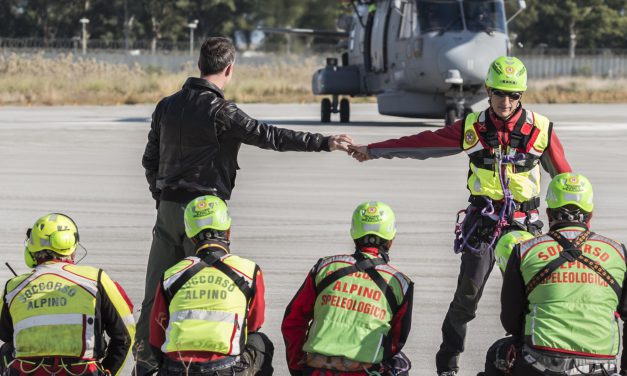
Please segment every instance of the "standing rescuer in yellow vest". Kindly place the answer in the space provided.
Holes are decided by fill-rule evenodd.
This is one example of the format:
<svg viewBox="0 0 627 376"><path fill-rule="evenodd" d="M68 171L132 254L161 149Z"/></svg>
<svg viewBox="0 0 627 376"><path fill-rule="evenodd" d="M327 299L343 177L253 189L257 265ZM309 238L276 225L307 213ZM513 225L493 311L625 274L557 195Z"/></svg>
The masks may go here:
<svg viewBox="0 0 627 376"><path fill-rule="evenodd" d="M80 241L77 226L71 218L62 214L54 213L42 217L28 230L24 254L26 264L32 271L9 280L5 286L2 310L0 314L0 338L4 343L0 368L5 370L3 375L57 375L61 376L88 375L118 375L130 351L135 330L135 324L132 314L132 305L122 288L101 269L74 264L75 251ZM105 333L109 337L108 344L105 340Z"/></svg>
<svg viewBox="0 0 627 376"><path fill-rule="evenodd" d="M540 165L552 176L571 171L558 138L553 131L553 124L543 115L524 109L522 99L527 87L527 70L521 61L514 57L502 56L493 61L488 70L485 85L489 98L490 107L486 111L472 113L451 125L434 131L425 131L418 134L365 145L352 145L349 152L356 160L363 161L378 158L406 158L423 159L453 155L465 151L469 158L469 170L467 184L470 195L468 208L460 212L464 218L456 227L454 249L456 253L462 253L460 273L456 290L442 327L442 342L436 357L437 374L443 376L457 375L459 355L464 351L467 323L473 319L486 282L495 262L494 247L501 235L513 230L523 230L539 235L542 225L538 213L540 189Z"/></svg>
<svg viewBox="0 0 627 376"><path fill-rule="evenodd" d="M320 259L309 273L305 281L286 309L282 325L289 371L293 375L310 375L315 376L330 374L337 376L384 375L407 375L410 368L410 362L401 351L407 339L410 330L413 293L413 282L406 276L388 264L389 257L388 253L396 233L395 216L390 206L380 202L367 202L358 206L353 213L351 232L356 248L353 254L331 256Z"/></svg>
<svg viewBox="0 0 627 376"><path fill-rule="evenodd" d="M230 254L229 244L231 219L225 202L214 196L200 196L186 206L184 214L185 232L195 245L195 256L187 257L166 271L157 291L150 322L150 342L156 354L162 354L158 375L181 375L189 376L212 375L217 376L250 375L263 376L272 374L273 345L267 336L259 331L264 321L264 284L261 269L252 261Z"/></svg>
<svg viewBox="0 0 627 376"><path fill-rule="evenodd" d="M501 321L506 331L513 335L496 342L488 352L484 376L517 375L533 376L540 375L613 375L617 370L615 358L620 347L619 319L627 319L627 297L624 291L626 266L624 245L588 230L593 208L593 192L589 181L583 175L566 173L556 176L549 185L547 192L548 215L550 228L548 233L523 242L515 246L505 269L501 299ZM624 348L621 375L625 374L627 364Z"/></svg>

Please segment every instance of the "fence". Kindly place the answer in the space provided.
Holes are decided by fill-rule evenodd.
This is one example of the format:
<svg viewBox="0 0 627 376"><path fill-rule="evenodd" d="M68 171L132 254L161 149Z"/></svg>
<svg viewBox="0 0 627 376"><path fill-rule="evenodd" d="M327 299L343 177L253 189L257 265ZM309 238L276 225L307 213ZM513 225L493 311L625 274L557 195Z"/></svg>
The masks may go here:
<svg viewBox="0 0 627 376"><path fill-rule="evenodd" d="M569 58L567 50L546 49L516 51L515 55L521 58L527 67L530 78L540 79L570 76L589 76L611 78L627 77L627 51L595 50L579 50L575 58ZM176 71L195 66L197 57L189 55L189 43L160 41L157 45L157 51L153 54L150 49L150 41L135 41L127 43L120 41L89 40L87 53L84 57L112 63L132 65L136 64L153 69ZM0 53L40 53L51 57L71 52L81 57L80 39L59 39L47 42L41 39L20 39L0 38ZM265 54L261 52L245 52L238 55L238 62L246 64L271 64L278 59L272 54ZM324 63L324 55L320 55L319 51L313 51L308 54L302 54L301 59L319 55L321 67ZM298 60L298 57L291 56L291 61ZM125 43L131 46L125 49Z"/></svg>
<svg viewBox="0 0 627 376"><path fill-rule="evenodd" d="M567 76L589 76L609 78L627 77L627 55L579 55L572 59L567 56L558 55L528 56L521 54L519 56L526 65L530 78L551 78Z"/></svg>

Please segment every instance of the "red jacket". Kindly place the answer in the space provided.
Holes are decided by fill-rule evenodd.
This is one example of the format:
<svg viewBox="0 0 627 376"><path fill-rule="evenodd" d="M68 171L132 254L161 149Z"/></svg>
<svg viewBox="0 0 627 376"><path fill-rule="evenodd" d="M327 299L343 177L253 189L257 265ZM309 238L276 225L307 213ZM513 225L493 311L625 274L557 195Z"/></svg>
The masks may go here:
<svg viewBox="0 0 627 376"><path fill-rule="evenodd" d="M286 309L281 328L282 333L286 348L286 353L289 371L293 376L301 373L304 367L301 363L304 358L303 346L307 339L307 333L314 314L314 308L317 295L315 289L315 265L307 276L304 282ZM403 347L408 337L411 325L413 297L413 284L411 284L404 301L392 319L389 335L392 339L392 355L397 354ZM334 376L351 375L349 376L367 375L367 372L353 372L349 373L333 372ZM378 257L378 250L374 248L365 248L361 251ZM322 372L315 371L312 376L317 375Z"/></svg>
<svg viewBox="0 0 627 376"><path fill-rule="evenodd" d="M169 320L169 311L166 298L162 289L162 284L159 284L151 313L150 324L150 344L156 353L160 353L162 344L165 342L165 333ZM247 329L249 333L258 331L261 327L264 321L265 303L264 296L265 290L263 276L260 268L253 281L253 297L250 303L247 322ZM183 360L181 361L203 362L215 360L226 357L222 354L212 352L192 351L182 351L178 352L164 353L169 358L176 361Z"/></svg>
<svg viewBox="0 0 627 376"><path fill-rule="evenodd" d="M423 159L448 156L462 152L463 120L458 120L453 124L434 131L426 131L410 136L374 143L368 145L369 157L374 158L406 158ZM551 132L549 146L542 155L540 159L542 166L552 177L558 174L572 171L565 157L563 148L555 132ZM507 120L503 120L497 117L491 109L487 111L497 130L500 143L504 146L509 144L509 135L522 113L522 106Z"/></svg>

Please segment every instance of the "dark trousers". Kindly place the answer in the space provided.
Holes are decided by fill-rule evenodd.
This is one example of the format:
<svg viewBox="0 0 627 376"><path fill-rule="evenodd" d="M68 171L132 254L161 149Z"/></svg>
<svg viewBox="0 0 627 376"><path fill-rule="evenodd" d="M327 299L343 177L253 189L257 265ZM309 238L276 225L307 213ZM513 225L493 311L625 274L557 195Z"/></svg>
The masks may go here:
<svg viewBox="0 0 627 376"><path fill-rule="evenodd" d="M512 337L506 337L497 341L491 346L486 355L485 371L479 375L486 376L565 376L588 375L593 376L611 375L616 372L615 359L574 358L566 354L561 354L546 352L530 354ZM534 367L533 363L542 364L542 366ZM554 368L550 370L546 368Z"/></svg>
<svg viewBox="0 0 627 376"><path fill-rule="evenodd" d="M135 359L139 366L148 370L158 367L158 363L149 344L149 325L150 315L157 287L161 280L165 271L184 258L194 254L194 244L186 237L184 225L184 211L186 204L167 201L161 201L158 210L156 222L153 231L153 238L148 261L145 280L145 290L139 318L136 327L135 343L133 351Z"/></svg>
<svg viewBox="0 0 627 376"><path fill-rule="evenodd" d="M495 222L481 216L477 210L463 224L466 232L476 223L477 224L475 232L470 238L469 245L478 249L483 249L483 252L472 252L468 249L462 250L460 270L455 293L444 320L442 327L442 342L436 356L436 362L437 372L452 371L459 371L458 360L459 356L464 350L467 327L467 323L474 319L476 315L476 311L486 283L495 263L494 250L487 246L495 226ZM539 220L528 225L526 230L535 233L539 233L543 224ZM502 235L510 231L520 229L520 227L512 226L503 230Z"/></svg>
<svg viewBox="0 0 627 376"><path fill-rule="evenodd" d="M337 375L346 376L362 376L375 375L377 374L381 376L408 376L412 365L408 357L401 351L400 351L390 359L380 364L373 365L369 370L361 370L353 372L314 368L307 366L304 369L302 374L305 376L333 376Z"/></svg>
<svg viewBox="0 0 627 376"><path fill-rule="evenodd" d="M274 351L274 346L268 337L262 333L258 332L249 334L247 344L239 360L234 362L226 360L221 362L230 364L225 367L221 367L220 361L185 364L167 359L159 369L158 376L199 376L203 375L212 376L269 376L273 374L272 362Z"/></svg>

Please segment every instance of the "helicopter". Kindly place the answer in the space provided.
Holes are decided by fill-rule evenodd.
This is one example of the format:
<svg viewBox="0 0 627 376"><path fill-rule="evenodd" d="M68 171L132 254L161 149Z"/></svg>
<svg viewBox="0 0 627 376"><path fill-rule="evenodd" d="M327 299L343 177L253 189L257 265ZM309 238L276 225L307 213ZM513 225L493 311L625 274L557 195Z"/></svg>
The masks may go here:
<svg viewBox="0 0 627 376"><path fill-rule="evenodd" d="M345 14L338 19L337 26L339 30L289 29L262 29L266 32L288 33L339 39L342 50L340 57L327 57L325 66L314 73L312 79L312 94L330 96L321 99L320 120L324 123L331 122L331 114L339 114L340 123L350 122L350 102L346 96L357 97L376 96L379 114L415 118L444 118L445 124L451 124L468 113L484 109L488 106L484 83L485 75L491 62L497 57L509 54L511 48L506 25L526 7L525 0L518 0L518 10L506 20L504 0L354 0L349 3L352 7L352 14Z"/></svg>

